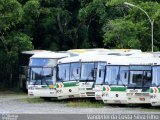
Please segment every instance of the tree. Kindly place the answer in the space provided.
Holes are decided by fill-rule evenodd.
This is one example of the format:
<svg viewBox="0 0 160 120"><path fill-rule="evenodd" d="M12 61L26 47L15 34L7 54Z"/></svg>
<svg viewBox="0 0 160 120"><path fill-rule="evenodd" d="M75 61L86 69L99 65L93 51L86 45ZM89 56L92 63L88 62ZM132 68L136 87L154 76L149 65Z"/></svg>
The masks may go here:
<svg viewBox="0 0 160 120"><path fill-rule="evenodd" d="M106 6L109 6L108 10L109 12L111 7L113 12L112 16L108 15L110 20L106 23L105 23L103 27L104 33L103 39L104 37L104 43L106 47L123 48L123 47L136 48L142 49L144 51L151 51L151 46L148 45L151 44L151 29L149 21L147 17L143 12L136 8L124 5L124 0L120 1L116 0L112 0L107 2L106 1ZM159 8L160 7L158 3L157 2L153 2L139 1L133 0L131 1L127 1L129 2L139 6L146 10L151 17L151 18L155 20L154 28L154 47L157 51L159 49L158 44L159 44L158 40L159 36L159 31L156 29L160 26L156 23L160 23L158 19L160 15ZM128 46L130 42L131 44L132 42L132 46ZM114 14L115 12L116 10L118 15ZM126 44L128 40L128 45Z"/></svg>
<svg viewBox="0 0 160 120"><path fill-rule="evenodd" d="M102 36L103 35L102 31L102 27L104 23L104 21L106 21L107 14L106 12L106 8L105 4L106 0L92 0L94 1L90 1L87 5L84 5L79 11L79 19L87 26L87 30L86 30L88 34L88 40L90 47L103 47Z"/></svg>
<svg viewBox="0 0 160 120"><path fill-rule="evenodd" d="M122 19L115 19L117 20L112 20L108 23L107 28L105 28L104 40L105 46L109 46L111 48L129 48L140 49L140 42L137 36L139 35L141 30L139 26L140 26L139 24L135 24L132 22L128 20L129 21L125 21Z"/></svg>
<svg viewBox="0 0 160 120"><path fill-rule="evenodd" d="M15 0L0 0L0 43L1 57L0 55L1 62L1 66L5 67L7 69L3 69L6 71L0 71L7 75L6 79L3 78L3 74L1 77L7 82L4 83L10 83L7 85L11 85L13 82L13 72L16 61L17 63L18 53L22 50L31 49L32 47L31 38L25 34L20 32L16 30L18 24L22 19L23 14L23 10L21 4Z"/></svg>

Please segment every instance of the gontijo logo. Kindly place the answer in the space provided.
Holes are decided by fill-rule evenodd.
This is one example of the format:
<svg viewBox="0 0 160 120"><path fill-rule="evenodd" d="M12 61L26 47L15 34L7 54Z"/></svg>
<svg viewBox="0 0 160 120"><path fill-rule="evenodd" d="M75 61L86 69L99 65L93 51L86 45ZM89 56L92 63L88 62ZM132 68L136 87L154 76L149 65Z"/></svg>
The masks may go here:
<svg viewBox="0 0 160 120"><path fill-rule="evenodd" d="M158 93L159 91L160 90L156 87L154 87L153 90L154 93Z"/></svg>
<svg viewBox="0 0 160 120"><path fill-rule="evenodd" d="M64 87L63 83L58 83L58 88L63 88Z"/></svg>
<svg viewBox="0 0 160 120"><path fill-rule="evenodd" d="M110 86L107 86L106 89L106 91L110 91L111 90Z"/></svg>

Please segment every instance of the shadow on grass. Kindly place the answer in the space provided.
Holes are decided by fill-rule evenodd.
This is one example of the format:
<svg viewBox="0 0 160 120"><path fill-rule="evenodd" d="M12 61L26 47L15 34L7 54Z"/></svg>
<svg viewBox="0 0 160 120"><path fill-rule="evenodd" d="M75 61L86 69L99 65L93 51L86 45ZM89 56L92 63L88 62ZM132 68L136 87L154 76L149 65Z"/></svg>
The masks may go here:
<svg viewBox="0 0 160 120"><path fill-rule="evenodd" d="M0 89L0 95L26 95L28 94L22 91L23 90L14 89Z"/></svg>
<svg viewBox="0 0 160 120"><path fill-rule="evenodd" d="M92 99L82 98L67 99L63 100L58 100L53 98L49 99L43 98L33 97L29 97L27 98L17 99L18 101L32 103L41 103L52 102L56 103L63 104L69 107L79 107L94 108L100 108L104 107L103 102L101 101L97 101Z"/></svg>

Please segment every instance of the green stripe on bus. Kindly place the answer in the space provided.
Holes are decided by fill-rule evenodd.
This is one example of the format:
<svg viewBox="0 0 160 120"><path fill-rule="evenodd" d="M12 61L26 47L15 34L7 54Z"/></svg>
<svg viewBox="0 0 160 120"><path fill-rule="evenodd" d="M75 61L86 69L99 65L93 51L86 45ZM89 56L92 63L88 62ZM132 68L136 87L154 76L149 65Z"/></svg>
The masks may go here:
<svg viewBox="0 0 160 120"><path fill-rule="evenodd" d="M150 88L149 91L149 93L154 93L154 92L153 88ZM160 93L160 88L158 88L158 93Z"/></svg>
<svg viewBox="0 0 160 120"><path fill-rule="evenodd" d="M106 87L103 87L103 91L106 91Z"/></svg>
<svg viewBox="0 0 160 120"><path fill-rule="evenodd" d="M64 87L71 87L78 86L80 85L76 82L69 82L67 83L63 83Z"/></svg>
<svg viewBox="0 0 160 120"><path fill-rule="evenodd" d="M125 92L127 88L125 87L111 87L111 91L118 91Z"/></svg>
<svg viewBox="0 0 160 120"><path fill-rule="evenodd" d="M62 83L56 84L56 88L59 88L60 87L59 84L62 84L64 88L65 87L70 87L79 86L79 83L77 82L69 82L65 83Z"/></svg>
<svg viewBox="0 0 160 120"><path fill-rule="evenodd" d="M153 89L151 87L149 90L149 93L153 93Z"/></svg>
<svg viewBox="0 0 160 120"><path fill-rule="evenodd" d="M125 87L114 87L110 86L110 90L111 89L110 91L114 91L126 92L127 88ZM106 87L103 87L103 91L106 91Z"/></svg>

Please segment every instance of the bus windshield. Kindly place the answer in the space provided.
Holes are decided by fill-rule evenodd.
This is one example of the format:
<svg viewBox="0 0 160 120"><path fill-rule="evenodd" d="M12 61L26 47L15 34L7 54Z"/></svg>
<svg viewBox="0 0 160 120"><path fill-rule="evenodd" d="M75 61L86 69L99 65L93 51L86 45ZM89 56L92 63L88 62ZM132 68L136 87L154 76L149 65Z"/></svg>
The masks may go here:
<svg viewBox="0 0 160 120"><path fill-rule="evenodd" d="M93 63L82 63L81 72L81 79L79 80L94 80L93 71L95 67L95 64Z"/></svg>
<svg viewBox="0 0 160 120"><path fill-rule="evenodd" d="M160 66L154 66L152 71L153 77L152 86L159 86L160 84Z"/></svg>
<svg viewBox="0 0 160 120"><path fill-rule="evenodd" d="M129 66L107 66L106 72L105 83L111 85L127 85L128 84L129 70Z"/></svg>
<svg viewBox="0 0 160 120"><path fill-rule="evenodd" d="M47 66L47 68L43 67L31 67L30 70L30 79L29 84L38 85L52 85L53 83L53 73L52 68L48 68Z"/></svg>
<svg viewBox="0 0 160 120"><path fill-rule="evenodd" d="M49 58L51 59L47 58L31 58L30 62L30 66L56 66L57 62L58 59L53 59Z"/></svg>
<svg viewBox="0 0 160 120"><path fill-rule="evenodd" d="M80 79L80 70L81 64L79 63L71 63L70 70L70 80L76 80L76 81Z"/></svg>
<svg viewBox="0 0 160 120"><path fill-rule="evenodd" d="M134 84L133 88L134 87L149 87L151 84L152 80L151 76L152 78L151 73L151 66L130 66L130 77L129 81L131 85Z"/></svg>
<svg viewBox="0 0 160 120"><path fill-rule="evenodd" d="M104 80L105 75L105 71L106 63L101 62L103 63L98 63L97 72L96 80L96 84L102 84Z"/></svg>
<svg viewBox="0 0 160 120"><path fill-rule="evenodd" d="M60 82L65 81L69 81L69 74L70 64L61 64L59 65L58 66L58 81L62 81Z"/></svg>

